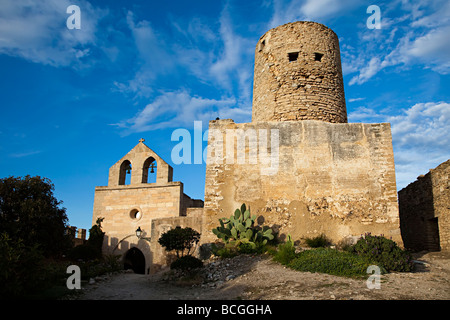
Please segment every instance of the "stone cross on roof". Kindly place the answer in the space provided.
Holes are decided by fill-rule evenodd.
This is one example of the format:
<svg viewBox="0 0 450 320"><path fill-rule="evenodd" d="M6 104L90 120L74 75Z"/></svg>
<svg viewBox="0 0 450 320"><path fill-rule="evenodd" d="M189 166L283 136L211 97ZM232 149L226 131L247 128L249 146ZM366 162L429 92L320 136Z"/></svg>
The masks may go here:
<svg viewBox="0 0 450 320"><path fill-rule="evenodd" d="M142 143L146 140L142 138L138 141Z"/></svg>

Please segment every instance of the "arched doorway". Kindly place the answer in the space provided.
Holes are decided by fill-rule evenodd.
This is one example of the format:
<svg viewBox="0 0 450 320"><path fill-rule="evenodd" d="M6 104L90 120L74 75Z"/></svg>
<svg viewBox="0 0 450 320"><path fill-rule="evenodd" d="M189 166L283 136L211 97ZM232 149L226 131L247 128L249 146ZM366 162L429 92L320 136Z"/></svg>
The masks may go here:
<svg viewBox="0 0 450 320"><path fill-rule="evenodd" d="M136 273L141 274L145 274L145 258L142 252L142 251L137 248L134 247L127 251L124 258L124 270L131 269Z"/></svg>

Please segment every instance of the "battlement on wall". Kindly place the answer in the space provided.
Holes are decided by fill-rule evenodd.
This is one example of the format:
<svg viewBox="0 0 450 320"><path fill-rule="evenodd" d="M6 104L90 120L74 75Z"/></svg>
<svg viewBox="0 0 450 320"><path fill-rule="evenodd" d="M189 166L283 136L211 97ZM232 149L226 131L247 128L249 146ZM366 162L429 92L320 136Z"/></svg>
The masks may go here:
<svg viewBox="0 0 450 320"><path fill-rule="evenodd" d="M78 228L75 226L71 226L67 228L70 235L71 235L74 243L74 246L82 245L83 244L87 241L86 238L86 229Z"/></svg>

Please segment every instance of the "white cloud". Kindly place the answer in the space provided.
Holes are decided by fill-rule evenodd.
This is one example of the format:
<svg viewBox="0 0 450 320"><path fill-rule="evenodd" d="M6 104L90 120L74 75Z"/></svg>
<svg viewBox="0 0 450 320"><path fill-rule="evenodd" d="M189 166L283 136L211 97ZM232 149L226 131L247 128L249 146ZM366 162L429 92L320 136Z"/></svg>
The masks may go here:
<svg viewBox="0 0 450 320"><path fill-rule="evenodd" d="M418 58L422 62L431 65L432 69L440 73L445 74L450 73L450 26L444 26L446 27L437 28L432 30L423 36L415 39L408 48L403 49L410 57Z"/></svg>
<svg viewBox="0 0 450 320"><path fill-rule="evenodd" d="M342 62L344 74L358 73L349 80L349 85L362 84L368 81L385 68L416 65L431 69L442 74L450 74L450 15L450 5L448 1L437 0L424 3L420 1L414 5L401 1L401 7L404 11L404 15L399 15L396 6L399 2L393 2L382 6L382 30L371 30L363 27L359 34L360 45L355 48L342 45ZM396 17L392 19L391 14Z"/></svg>
<svg viewBox="0 0 450 320"><path fill-rule="evenodd" d="M382 66L378 57L372 57L369 62L365 66L360 69L359 75L355 76L349 81L349 85L357 84L361 84L365 82L372 77L382 69Z"/></svg>
<svg viewBox="0 0 450 320"><path fill-rule="evenodd" d="M73 3L68 0L43 0L39 1L23 0L2 0L0 4L0 53L23 58L32 62L46 64L58 67L71 65L76 63L80 64L82 59L90 54L86 46L95 44L96 40L95 32L98 21L106 12L94 7L87 1L78 1L81 12L81 29L75 29L69 30L66 25L66 20L70 15L66 13L67 7Z"/></svg>
<svg viewBox="0 0 450 320"><path fill-rule="evenodd" d="M156 98L132 118L115 125L124 129L125 134L136 132L151 131L166 128L171 128L187 126L192 126L193 121L202 121L207 122L217 117L224 118L232 117L237 120L241 119L249 116L249 111L234 107L236 103L235 99L231 98L224 98L220 100L204 98L190 95L186 90L181 90L174 92L165 92Z"/></svg>
<svg viewBox="0 0 450 320"><path fill-rule="evenodd" d="M338 1L334 0L272 0L273 14L268 26L271 28L290 22L301 20L306 20L319 22L323 22L330 18L341 16L348 14L350 10L352 10L360 4L358 0L342 0Z"/></svg>
<svg viewBox="0 0 450 320"><path fill-rule="evenodd" d="M364 98L351 98L347 100L351 103L354 102L356 102L361 101L366 99Z"/></svg>
<svg viewBox="0 0 450 320"><path fill-rule="evenodd" d="M34 155L39 154L43 151L41 150L34 150L36 151L32 151L17 153L13 153L9 155L10 157L15 158L21 158L30 156Z"/></svg>
<svg viewBox="0 0 450 320"><path fill-rule="evenodd" d="M393 140L398 147L410 147L412 146L424 149L435 148L440 148L449 149L445 147L450 146L450 104L442 102L437 103L419 103L404 111L399 115L391 116L387 119L392 125Z"/></svg>
<svg viewBox="0 0 450 320"><path fill-rule="evenodd" d="M217 30L206 27L207 23L198 17L186 20L169 17L173 32L156 29L147 21L137 21L130 11L127 16L127 23L133 35L134 41L142 63L138 67L133 79L126 83L115 82L115 87L120 91L134 94L141 98L155 97L143 109L132 118L121 122L117 126L123 128L125 133L146 131L187 125L191 126L194 120L208 121L217 117L224 118L231 118L236 121L246 121L251 118L251 93L252 87L254 43L234 32L234 25L229 6L225 5L221 13ZM190 87L195 88L195 83L214 87L214 98L204 98L203 94L196 94L180 88L155 88L156 80L168 73L186 74Z"/></svg>
<svg viewBox="0 0 450 320"><path fill-rule="evenodd" d="M370 109L363 107L349 114L349 121L384 122L390 122L393 141L394 155L396 167L396 176L398 189L403 188L415 180L418 175L427 173L429 169L433 168L450 158L450 117L450 104L445 102L429 102L427 103L418 103L409 108L402 110L397 115L389 115L381 113L377 113Z"/></svg>
<svg viewBox="0 0 450 320"><path fill-rule="evenodd" d="M114 82L115 88L119 91L126 93L131 93L138 97L150 97L154 90L153 87L155 79L162 75L167 75L174 71L176 59L174 53L170 50L170 46L164 41L164 35L158 34L157 30L153 27L149 21L144 20L135 22L136 18L132 12L128 11L126 18L127 25L133 37L133 43L136 49L137 57L134 65L138 67L135 72L134 77L125 83Z"/></svg>

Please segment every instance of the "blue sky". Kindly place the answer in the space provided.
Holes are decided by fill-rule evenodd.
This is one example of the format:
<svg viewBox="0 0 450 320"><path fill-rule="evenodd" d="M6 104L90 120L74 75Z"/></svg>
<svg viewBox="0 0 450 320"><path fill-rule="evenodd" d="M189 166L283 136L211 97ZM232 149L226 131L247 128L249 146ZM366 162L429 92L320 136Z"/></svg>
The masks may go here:
<svg viewBox="0 0 450 320"><path fill-rule="evenodd" d="M0 177L38 175L50 178L55 185L55 194L67 209L70 224L89 229L91 224L95 186L107 185L108 169L144 137L146 144L174 167L174 181L183 181L186 195L203 199L205 164L173 165L170 154L177 141L171 141L171 133L179 127L193 132L194 121L202 121L203 131L207 129L208 121L217 118L232 118L236 122L251 122L254 49L259 38L269 29L288 22L303 20L320 22L334 30L339 36L349 122L391 122L398 190L450 157L450 2L441 0L429 1L284 0L242 1L163 1L141 0L120 1L104 0L0 0ZM66 8L71 5L79 6L81 14L81 29L68 29ZM380 6L381 29L368 29L366 22L370 15L366 11L369 5Z"/></svg>

